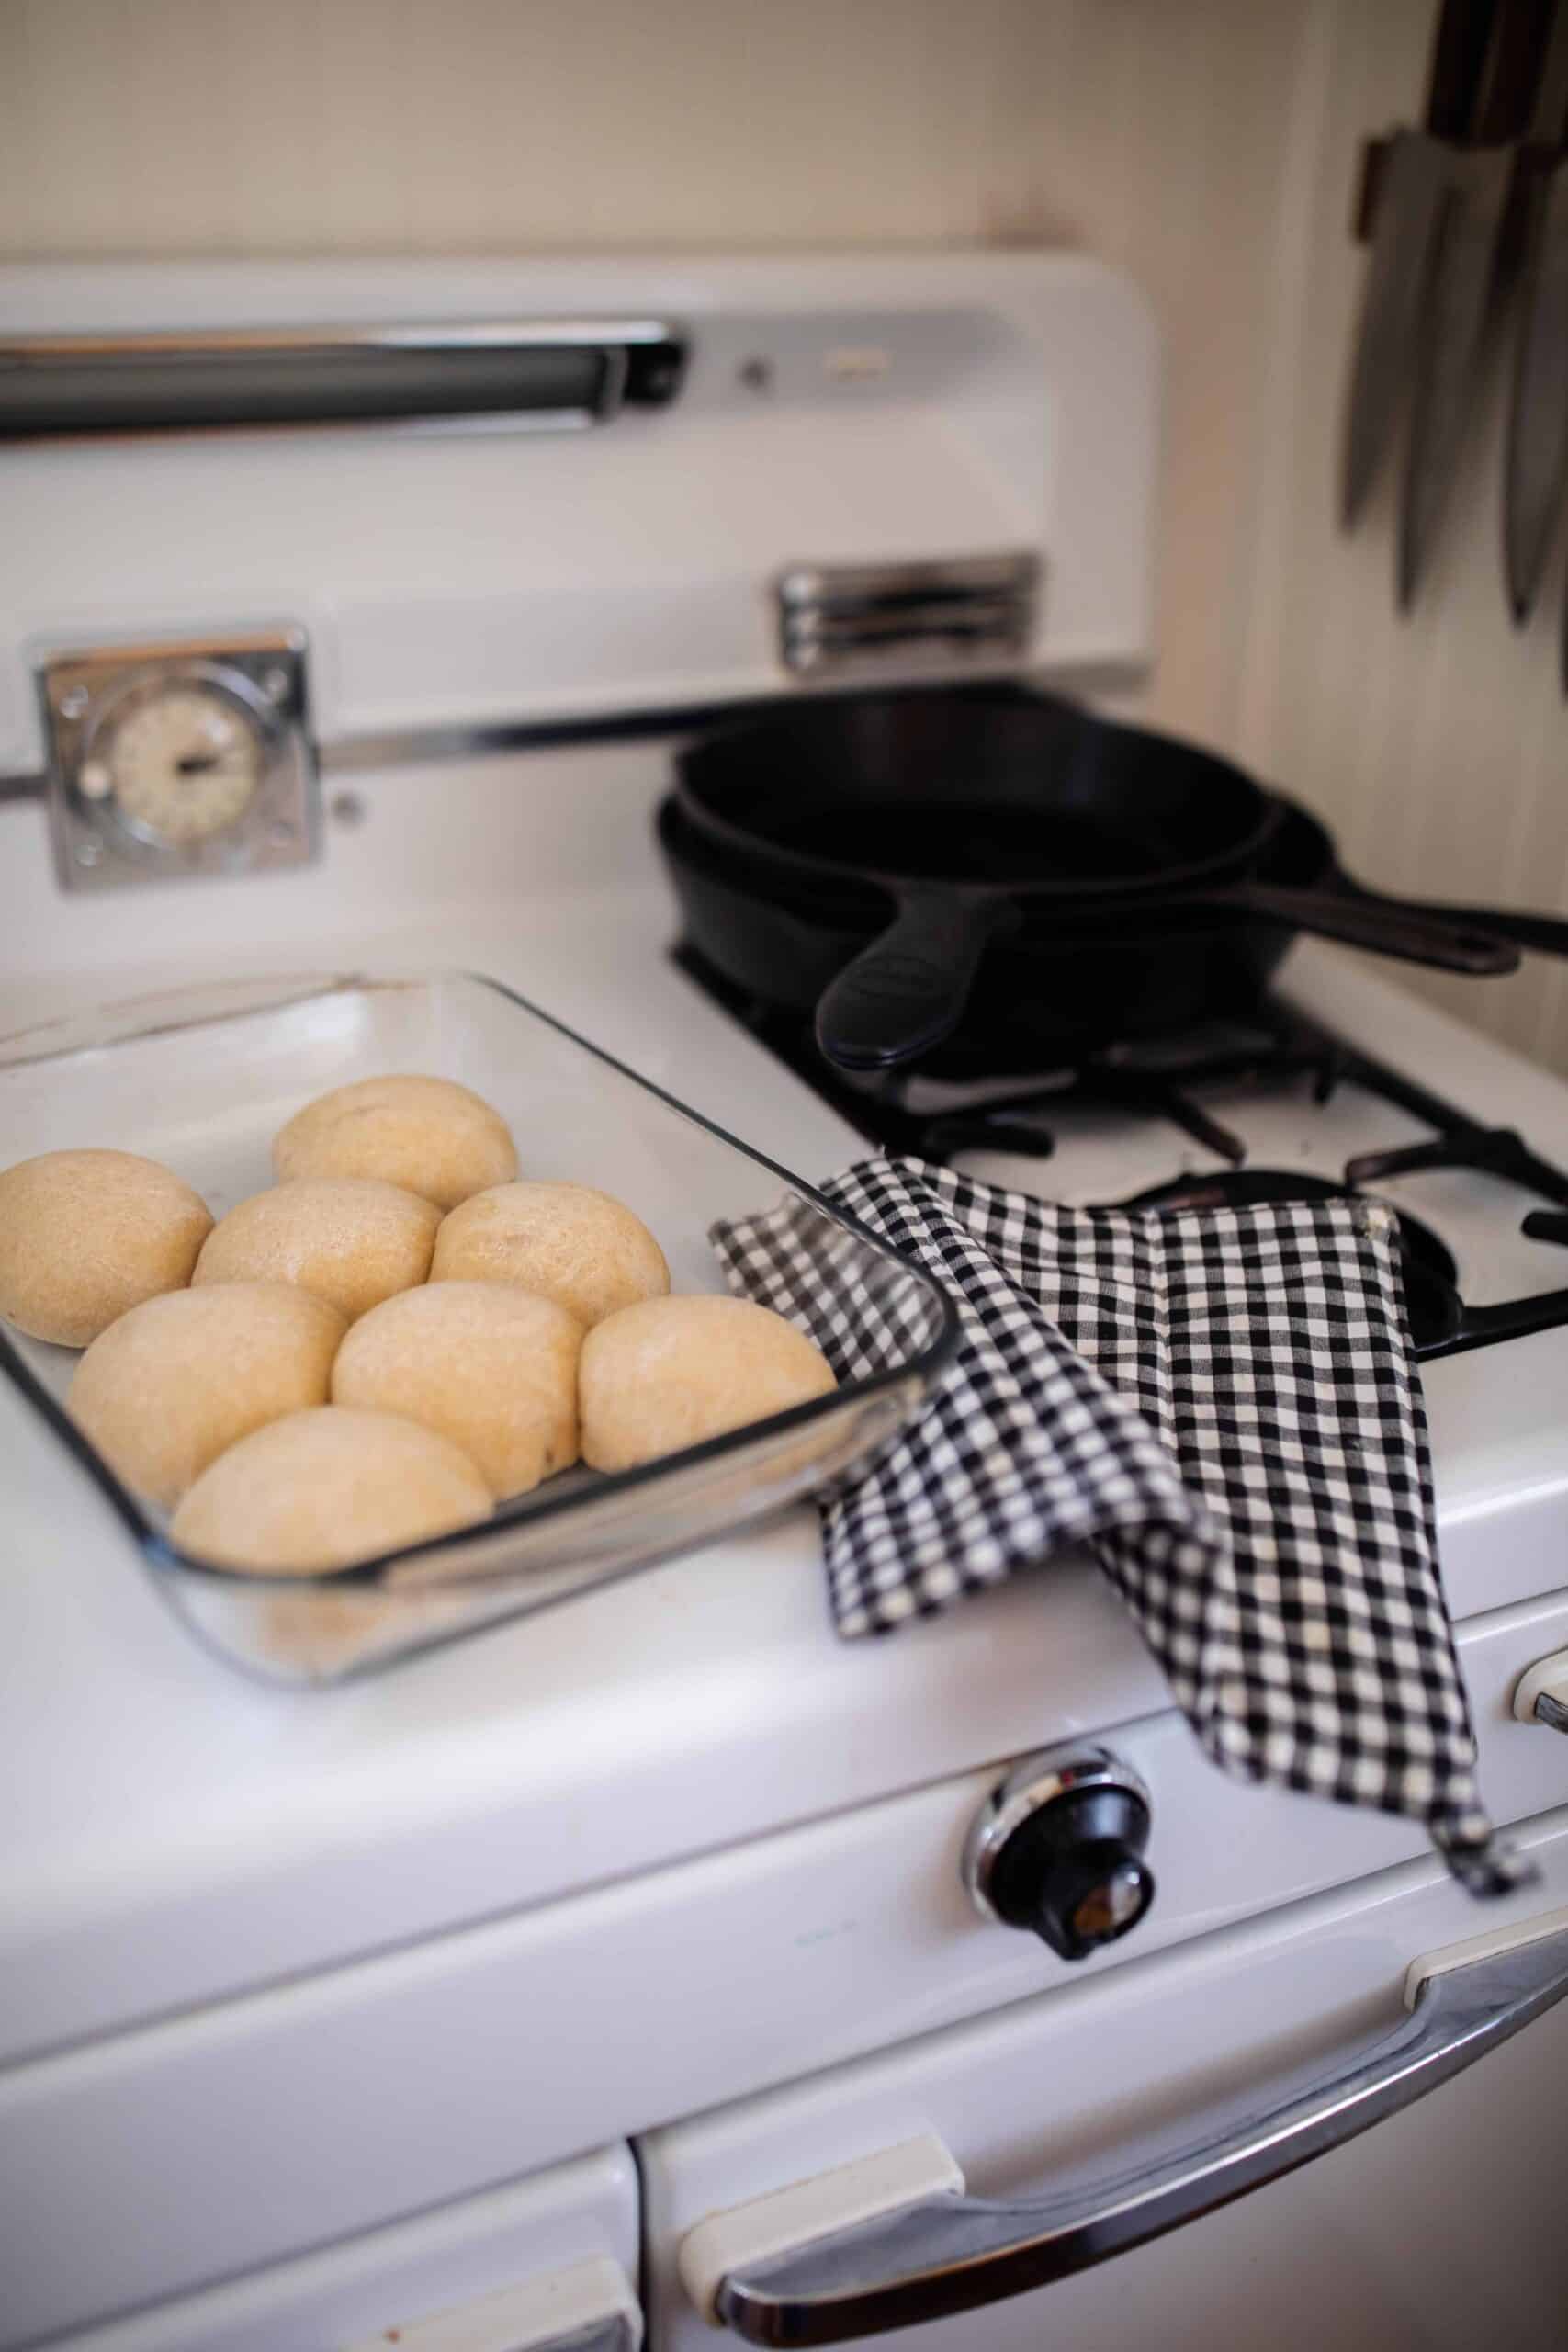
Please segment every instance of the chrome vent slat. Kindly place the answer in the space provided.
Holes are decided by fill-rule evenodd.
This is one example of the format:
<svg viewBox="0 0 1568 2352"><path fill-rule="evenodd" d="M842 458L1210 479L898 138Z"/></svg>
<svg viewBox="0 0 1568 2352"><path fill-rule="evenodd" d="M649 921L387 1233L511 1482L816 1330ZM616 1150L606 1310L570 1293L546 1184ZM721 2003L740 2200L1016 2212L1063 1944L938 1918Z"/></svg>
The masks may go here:
<svg viewBox="0 0 1568 2352"><path fill-rule="evenodd" d="M795 673L863 667L893 669L976 660L1019 659L1027 652L1034 632L1042 566L1032 550L1011 554L901 564L790 567L776 581L782 659Z"/></svg>

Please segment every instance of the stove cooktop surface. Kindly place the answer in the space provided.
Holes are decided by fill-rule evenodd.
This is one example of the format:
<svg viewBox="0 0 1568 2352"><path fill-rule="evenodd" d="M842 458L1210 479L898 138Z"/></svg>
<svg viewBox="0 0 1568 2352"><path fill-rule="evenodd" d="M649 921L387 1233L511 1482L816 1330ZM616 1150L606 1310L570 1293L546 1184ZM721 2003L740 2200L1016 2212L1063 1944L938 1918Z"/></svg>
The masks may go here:
<svg viewBox="0 0 1568 2352"><path fill-rule="evenodd" d="M0 1928L7 2051L36 2050L672 1862L886 1798L1051 1740L1167 1711L1170 1698L1114 1594L1090 1564L1069 1558L885 1642L833 1640L809 1511L361 1684L313 1694L251 1687L197 1650L164 1611L105 1507L18 1399L0 1392L0 1660L8 1773L0 1855L8 1900ZM863 1134L750 1036L670 960L674 912L653 862L649 819L663 763L623 751L470 762L366 781L367 817L322 869L244 888L218 885L180 900L177 926L149 930L145 906L54 899L35 810L0 811L10 855L0 868L0 1007L6 1027L205 974L467 967L493 973L776 1159L819 1182L867 1148ZM1550 1330L1430 1363L1426 1371L1447 1580L1456 1617L1504 1610L1561 1589L1568 1543L1568 1333ZM1388 984L1368 959L1304 944L1291 958L1287 1003L1401 1069L1442 1070L1443 1091L1484 1129L1514 1127L1553 1166L1568 1168L1568 1088ZM973 1173L1085 1202L1111 1200L1231 1162L1180 1126L1089 1100L1053 1111L1050 1159L989 1148L964 1154ZM1421 1141L1426 1123L1342 1083L1326 1104L1233 1077L1204 1089L1204 1113L1244 1138L1250 1165L1339 1176L1356 1154ZM1380 1182L1447 1243L1468 1301L1514 1297L1559 1253L1518 1231L1525 1195L1472 1168L1397 1173Z"/></svg>

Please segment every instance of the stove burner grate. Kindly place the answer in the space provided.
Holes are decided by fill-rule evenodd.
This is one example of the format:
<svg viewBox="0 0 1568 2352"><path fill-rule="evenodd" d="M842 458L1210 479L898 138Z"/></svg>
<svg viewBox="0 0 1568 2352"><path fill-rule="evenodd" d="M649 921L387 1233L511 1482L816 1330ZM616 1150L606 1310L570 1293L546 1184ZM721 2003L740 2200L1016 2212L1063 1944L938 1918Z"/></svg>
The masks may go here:
<svg viewBox="0 0 1568 2352"><path fill-rule="evenodd" d="M943 1055L940 1067L853 1080L827 1066L817 1048L810 1018L747 994L683 942L672 951L678 965L863 1136L888 1152L945 1163L963 1150L991 1150L1044 1160L1055 1150L1055 1126L1066 1109L1103 1108L1166 1122L1226 1165L1201 1177L1184 1178L1115 1206L1173 1206L1358 1194L1400 1176L1438 1170L1473 1170L1551 1203L1523 1216L1521 1230L1545 1245L1568 1246L1568 1174L1536 1155L1513 1129L1486 1127L1426 1087L1281 1001L1270 1000L1241 1023L1228 1023L1183 1038L1112 1047L1067 1069L1022 1077L989 1072L973 1046ZM1406 1113L1433 1131L1423 1141L1349 1159L1340 1182L1303 1172L1247 1168L1246 1145L1197 1099L1201 1091L1217 1086L1280 1091L1303 1082L1310 1101L1325 1105L1345 1083ZM1474 1306L1459 1295L1454 1259L1437 1234L1394 1203L1399 1216L1408 1308L1417 1353L1424 1358L1452 1354L1568 1323L1568 1288ZM955 1107L921 1107L920 1097L931 1093L965 1098Z"/></svg>

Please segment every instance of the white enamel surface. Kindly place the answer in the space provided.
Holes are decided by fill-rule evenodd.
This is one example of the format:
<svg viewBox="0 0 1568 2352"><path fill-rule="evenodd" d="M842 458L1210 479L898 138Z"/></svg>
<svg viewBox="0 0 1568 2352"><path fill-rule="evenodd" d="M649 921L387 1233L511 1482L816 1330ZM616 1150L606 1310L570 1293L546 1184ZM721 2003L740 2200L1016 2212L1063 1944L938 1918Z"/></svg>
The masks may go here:
<svg viewBox="0 0 1568 2352"><path fill-rule="evenodd" d="M332 2247L127 2318L71 2335L72 2352L380 2352L396 2341L409 2352L528 2352L600 2316L625 2310L640 2328L640 2312L628 2282L637 2273L639 2196L636 2166L629 2148L615 2144L540 2175L346 2240Z"/></svg>
<svg viewBox="0 0 1568 2352"><path fill-rule="evenodd" d="M1218 1776L1169 1707L1136 1722L1105 1724L1111 1747L1153 1792L1156 1905L1137 1932L1087 1963L1072 1964L976 1915L959 1875L965 1833L1001 1770L998 1764L555 1902L503 1910L504 1827L517 1849L587 1815L637 1814L654 1797L701 1819L704 1792L649 1755L616 1787L556 1785L552 1799L492 1825L496 1915L471 1927L15 2068L0 2075L0 2206L36 2311L83 2318L346 2231L669 2120L1095 1975L1146 1973L1147 1961L1248 1917L1427 1854L1420 1826L1247 1787ZM1568 1747L1512 1720L1508 1703L1519 1660L1568 1635L1568 1597L1468 1626L1462 1650L1491 1799L1509 1819L1568 1806ZM280 1884L120 1928L115 1941L155 1968L167 1943L276 1918ZM379 1878L437 1883L440 1845L381 1846ZM809 1736L843 1747L878 1728L848 1713L819 1719ZM296 1908L317 1903L342 1925L330 1876L293 1880ZM86 2248L67 2219L81 2205L104 2218ZM91 1990L91 1957L80 1943L58 1948ZM1477 1914L1465 1902L1457 1926L1418 1948L1473 1931ZM757 1759L733 1748L718 1764L738 1774ZM157 2119L159 2163L143 2160L151 2120ZM987 1664L970 1652L964 1670L984 1685ZM373 1873L354 1882L374 1902Z"/></svg>
<svg viewBox="0 0 1568 2352"><path fill-rule="evenodd" d="M708 2352L716 2340L681 2283L678 2253L685 2233L713 2210L771 2192L922 2134L939 2134L979 2197L1039 2196L1059 2177L1111 2165L1119 2151L1289 2065L1334 2056L1400 2020L1404 1973L1411 1958L1466 1935L1474 1908L1428 1861L1200 1942L1154 1969L1130 1969L660 2133L640 2145L650 2267L645 2286L651 2335L668 2352ZM1180 2352L1473 2352L1477 2344L1554 2344L1561 2334L1562 2101L1568 2076L1568 2005L1561 2005L1476 2067L1358 2141L1223 2211L1089 2272L1014 2301L886 2337L910 2352L1033 2352L1057 2343L1093 2352L1155 2342ZM1568 1815L1539 1826L1543 1886L1506 1905L1510 1921L1524 1921L1568 1894Z"/></svg>
<svg viewBox="0 0 1568 2352"><path fill-rule="evenodd" d="M29 447L5 453L6 528L0 571L0 771L42 764L25 648L104 635L164 634L283 617L309 628L320 739L407 726L705 702L783 689L770 583L784 565L1040 550L1048 572L1032 655L1046 665L1139 662L1148 652L1158 357L1143 300L1120 275L1081 255L878 255L685 261L585 259L0 265L0 333L590 317L671 318L692 334L690 378L674 405L580 434L207 435L152 447ZM833 356L871 345L889 354L886 373L846 376ZM744 389L738 371L761 358L773 373L765 397Z"/></svg>

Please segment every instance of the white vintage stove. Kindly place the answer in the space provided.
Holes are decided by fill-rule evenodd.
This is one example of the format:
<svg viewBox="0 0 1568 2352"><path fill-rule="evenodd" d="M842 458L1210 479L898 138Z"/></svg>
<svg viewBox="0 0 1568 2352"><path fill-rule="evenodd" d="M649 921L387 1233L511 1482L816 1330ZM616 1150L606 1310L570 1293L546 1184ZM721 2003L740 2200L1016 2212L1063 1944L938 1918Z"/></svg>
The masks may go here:
<svg viewBox="0 0 1568 2352"><path fill-rule="evenodd" d="M1483 1909L1452 1887L1412 1826L1233 1785L1204 1762L1109 1584L1070 1559L881 1643L831 1634L809 1512L334 1690L265 1690L209 1658L164 1610L107 1507L20 1396L0 1381L0 2344L108 2352L331 2352L373 2343L465 2352L836 2340L873 2324L933 2346L1428 2351L1557 2339L1568 2114L1568 2007L1499 2042L1568 1961L1568 1328L1496 1332L1483 1311L1568 1283L1563 1246L1520 1225L1568 1201L1568 1088L1416 1002L1363 956L1302 947L1258 1050L1194 1051L1138 1104L1040 1082L1010 1126L953 1143L976 1172L1086 1202L1245 1166L1337 1177L1357 1158L1452 1254L1468 1340L1426 1366L1447 1579L1481 1741L1484 1796L1540 1865L1535 1886ZM495 975L779 1161L819 1180L865 1147L865 1106L826 1098L682 964L650 826L674 738L725 706L891 680L1028 674L1110 694L1145 664L1156 441L1155 341L1134 292L1080 258L948 256L757 262L65 267L0 273L0 1033L209 976L460 966ZM963 1876L973 1825L1012 1770L1036 1803L1085 1768L1146 1791L1157 1900L1134 1932L1077 1965L982 1915ZM805 566L850 588L805 621L776 583ZM1080 2273L1156 2215L1185 2227ZM1219 2199L1321 2146L1305 2168L1217 2211ZM945 1095L902 1112L977 1117Z"/></svg>

